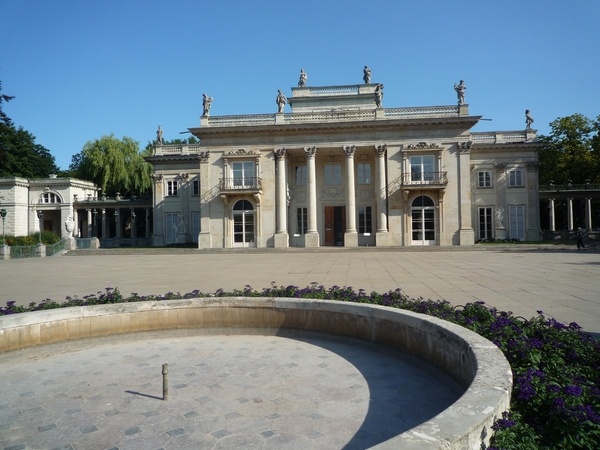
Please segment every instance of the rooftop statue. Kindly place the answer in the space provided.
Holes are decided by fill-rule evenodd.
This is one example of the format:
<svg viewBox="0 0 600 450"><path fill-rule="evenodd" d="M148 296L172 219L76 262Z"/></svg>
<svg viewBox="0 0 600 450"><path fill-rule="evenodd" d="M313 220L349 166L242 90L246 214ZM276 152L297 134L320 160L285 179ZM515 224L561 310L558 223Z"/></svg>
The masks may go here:
<svg viewBox="0 0 600 450"><path fill-rule="evenodd" d="M163 143L163 131L160 125L159 125L157 130L156 132L157 140L157 144L162 145Z"/></svg>
<svg viewBox="0 0 600 450"><path fill-rule="evenodd" d="M306 83L308 78L306 72L305 73L304 69L301 69L299 82L298 83L298 87L306 87Z"/></svg>
<svg viewBox="0 0 600 450"><path fill-rule="evenodd" d="M285 106L287 102L287 99L280 89L279 91L278 89L278 95L276 99L276 102L278 106L278 113L282 113L284 110Z"/></svg>
<svg viewBox="0 0 600 450"><path fill-rule="evenodd" d="M209 113L213 99L213 97L208 97L204 92L203 97L203 116L209 116Z"/></svg>
<svg viewBox="0 0 600 450"><path fill-rule="evenodd" d="M464 84L464 80L460 80L460 84L458 85L454 84L454 88L457 93L458 99L458 105L464 105L465 103L465 93L466 87Z"/></svg>
<svg viewBox="0 0 600 450"><path fill-rule="evenodd" d="M375 101L377 109L382 107L383 91L384 85L382 84L378 84L375 90Z"/></svg>
<svg viewBox="0 0 600 450"><path fill-rule="evenodd" d="M366 85L371 83L371 70L368 66L364 66L364 71L363 69L364 74L363 79Z"/></svg>
<svg viewBox="0 0 600 450"><path fill-rule="evenodd" d="M530 110L526 110L525 112L526 118L526 129L529 130L531 129L531 124L534 123L534 119L532 118L530 114Z"/></svg>

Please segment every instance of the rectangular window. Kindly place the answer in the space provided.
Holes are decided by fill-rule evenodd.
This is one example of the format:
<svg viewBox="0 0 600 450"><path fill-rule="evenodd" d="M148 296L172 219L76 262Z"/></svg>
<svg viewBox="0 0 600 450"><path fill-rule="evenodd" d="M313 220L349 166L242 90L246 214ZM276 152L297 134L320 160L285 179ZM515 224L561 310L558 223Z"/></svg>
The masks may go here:
<svg viewBox="0 0 600 450"><path fill-rule="evenodd" d="M339 164L325 164L324 167L324 185L333 186L337 186L342 185L342 166Z"/></svg>
<svg viewBox="0 0 600 450"><path fill-rule="evenodd" d="M366 163L364 164L362 163L357 165L357 184L362 185L367 185L371 184L372 180L371 173L371 163Z"/></svg>
<svg viewBox="0 0 600 450"><path fill-rule="evenodd" d="M298 234L305 234L307 229L307 208L297 208L297 229Z"/></svg>
<svg viewBox="0 0 600 450"><path fill-rule="evenodd" d="M492 220L493 214L493 207L479 207L479 239L493 239L493 224Z"/></svg>
<svg viewBox="0 0 600 450"><path fill-rule="evenodd" d="M491 171L479 171L478 174L478 187L481 188L488 188L492 187L491 178Z"/></svg>
<svg viewBox="0 0 600 450"><path fill-rule="evenodd" d="M193 182L193 188L192 195L196 196L200 195L200 180L198 179L194 179Z"/></svg>
<svg viewBox="0 0 600 450"><path fill-rule="evenodd" d="M254 162L250 161L246 161L244 162L235 162L232 164L233 182L233 188L237 188L250 187L254 186L256 181L255 176L255 169Z"/></svg>
<svg viewBox="0 0 600 450"><path fill-rule="evenodd" d="M512 239L517 239L522 242L525 238L524 229L524 206L509 206L509 221L510 227L509 231L510 233L509 237Z"/></svg>
<svg viewBox="0 0 600 450"><path fill-rule="evenodd" d="M369 206L358 206L358 232L361 234L370 234L372 231L372 208Z"/></svg>
<svg viewBox="0 0 600 450"><path fill-rule="evenodd" d="M522 170L510 170L509 173L509 187L523 187Z"/></svg>
<svg viewBox="0 0 600 450"><path fill-rule="evenodd" d="M295 185L298 186L306 186L307 184L307 167L306 165L302 165L300 166L296 166L295 169Z"/></svg>
<svg viewBox="0 0 600 450"><path fill-rule="evenodd" d="M172 181L167 181L167 196L177 196L178 194L178 181L176 180L170 180Z"/></svg>
<svg viewBox="0 0 600 450"><path fill-rule="evenodd" d="M434 166L434 155L425 155L423 156L411 156L410 159L411 181L431 181L435 179Z"/></svg>
<svg viewBox="0 0 600 450"><path fill-rule="evenodd" d="M166 244L173 244L178 242L179 218L179 213L166 213Z"/></svg>
<svg viewBox="0 0 600 450"><path fill-rule="evenodd" d="M192 242L198 243L198 237L200 230L200 213L198 212L192 212L192 220L191 229L192 237L191 235Z"/></svg>

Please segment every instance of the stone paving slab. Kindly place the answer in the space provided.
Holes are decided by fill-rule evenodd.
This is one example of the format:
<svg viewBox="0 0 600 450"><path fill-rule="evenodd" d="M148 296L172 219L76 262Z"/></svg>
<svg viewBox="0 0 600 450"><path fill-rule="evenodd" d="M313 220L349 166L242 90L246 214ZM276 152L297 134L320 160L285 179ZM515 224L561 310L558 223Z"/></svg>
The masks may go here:
<svg viewBox="0 0 600 450"><path fill-rule="evenodd" d="M365 248L276 249L254 249L239 251L201 251L190 249L109 249L92 252L75 250L63 256L0 261L0 304L13 299L19 304L42 301L47 298L62 302L66 296L81 296L102 291L107 287L118 287L122 293L161 294L171 291L187 292L198 289L204 292L213 292L220 288L229 290L249 285L257 289L268 287L273 281L280 285L294 285L302 287L314 282L330 287L336 285L380 292L400 288L410 296L448 300L457 305L472 301L483 301L492 306L529 318L536 315L539 310L565 323L576 322L588 332L600 334L600 251L580 251L568 246L478 246L466 248L390 249Z"/></svg>
<svg viewBox="0 0 600 450"><path fill-rule="evenodd" d="M380 443L433 417L457 400L461 390L437 371L399 353L366 342L291 331L288 337L260 336L193 336L172 334L165 338L163 332L126 335L81 341L81 349L66 351L61 343L0 355L0 448L7 449L216 449L364 449ZM162 363L169 363L169 400L162 401Z"/></svg>

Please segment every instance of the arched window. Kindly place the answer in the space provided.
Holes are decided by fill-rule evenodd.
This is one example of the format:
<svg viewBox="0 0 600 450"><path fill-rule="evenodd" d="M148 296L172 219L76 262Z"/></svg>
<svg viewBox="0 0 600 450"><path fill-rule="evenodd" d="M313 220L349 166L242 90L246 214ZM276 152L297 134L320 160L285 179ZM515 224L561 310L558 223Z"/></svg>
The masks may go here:
<svg viewBox="0 0 600 450"><path fill-rule="evenodd" d="M45 192L40 195L40 196L38 200L38 203L61 203L61 199L58 194L53 193L49 192Z"/></svg>
<svg viewBox="0 0 600 450"><path fill-rule="evenodd" d="M256 246L255 239L255 218L254 209L252 203L247 200L238 200L233 207L233 245L236 247L252 247Z"/></svg>
<svg viewBox="0 0 600 450"><path fill-rule="evenodd" d="M411 205L412 225L412 245L435 245L436 241L435 214L435 205L433 200L427 196L418 196L413 201Z"/></svg>

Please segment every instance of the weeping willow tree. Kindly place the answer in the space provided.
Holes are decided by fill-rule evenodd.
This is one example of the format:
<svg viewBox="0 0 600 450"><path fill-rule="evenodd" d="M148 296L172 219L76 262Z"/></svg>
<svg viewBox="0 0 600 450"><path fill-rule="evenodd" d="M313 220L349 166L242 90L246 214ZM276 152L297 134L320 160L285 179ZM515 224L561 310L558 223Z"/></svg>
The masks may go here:
<svg viewBox="0 0 600 450"><path fill-rule="evenodd" d="M140 150L138 142L128 137L124 137L120 140L112 134L103 136L99 139L87 142L80 153L74 156L71 167L78 178L89 180L95 183L106 193L111 196L118 192L122 194L130 192L143 196L152 186L151 173L152 175L152 166L144 160Z"/></svg>

